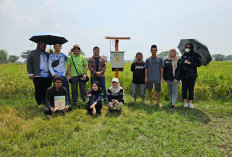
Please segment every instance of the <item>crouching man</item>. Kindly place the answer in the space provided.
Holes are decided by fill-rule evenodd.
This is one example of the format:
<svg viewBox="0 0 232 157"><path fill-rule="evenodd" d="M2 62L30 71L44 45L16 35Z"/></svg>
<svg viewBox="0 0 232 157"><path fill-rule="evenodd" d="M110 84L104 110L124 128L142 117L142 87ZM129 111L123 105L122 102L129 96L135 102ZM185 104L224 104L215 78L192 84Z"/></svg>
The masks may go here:
<svg viewBox="0 0 232 157"><path fill-rule="evenodd" d="M45 100L46 106L44 110L44 114L49 115L57 111L65 112L73 110L69 103L68 94L67 89L66 88L62 86L63 82L63 79L61 77L57 77L55 78L54 79L54 86L48 88L46 95L46 99ZM61 110L55 107L55 101L58 101L65 104L63 109ZM63 101L62 99L63 97Z"/></svg>

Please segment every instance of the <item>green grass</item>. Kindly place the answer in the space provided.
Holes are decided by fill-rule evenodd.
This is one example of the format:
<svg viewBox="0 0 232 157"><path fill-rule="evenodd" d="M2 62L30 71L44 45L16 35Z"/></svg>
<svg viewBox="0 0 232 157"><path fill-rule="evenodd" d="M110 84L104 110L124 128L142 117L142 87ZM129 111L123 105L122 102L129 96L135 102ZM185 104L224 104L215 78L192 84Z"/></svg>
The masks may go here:
<svg viewBox="0 0 232 157"><path fill-rule="evenodd" d="M43 114L43 110L38 109L34 97L34 89L32 81L28 79L25 64L6 64L0 65L0 156L178 156L228 156L232 156L232 62L211 62L209 66L198 68L198 72L199 76L196 83L195 90L196 105L194 109L189 109L183 108L181 101L181 84L179 88L178 103L174 114L170 114L170 102L169 102L167 85L163 83L161 95L163 107L159 108L156 104L149 106L142 104L140 98L138 103L133 103L133 98L130 96L132 75L130 71L130 63L126 63L124 72L119 73L120 82L125 91L125 105L121 113L109 113L106 106L103 107L101 116L93 117L87 114L83 103L77 108L64 116L55 115L49 118ZM106 79L106 86L109 87L111 80L114 76L114 72L111 71L110 64L107 64ZM86 88L90 88L89 82Z"/></svg>
<svg viewBox="0 0 232 157"><path fill-rule="evenodd" d="M110 113L104 105L101 116L93 117L87 114L85 109L81 109L77 108L64 116L58 116L46 117L41 110L38 110L33 98L27 99L1 100L0 115L0 156L95 156L232 156L232 146L231 142L232 132L232 106L230 103L213 101L205 102L198 101L195 109L189 109L183 108L181 103L177 104L176 112L170 115L170 106L168 102L163 101L164 106L160 109L157 105L149 106L145 105L140 102L134 104L131 97L127 95L126 100L127 104L124 107L122 113Z"/></svg>
<svg viewBox="0 0 232 157"><path fill-rule="evenodd" d="M198 77L196 81L195 92L195 100L203 100L208 101L212 99L217 100L228 101L232 96L232 61L225 61L217 62L215 61L210 63L207 67L201 66L203 67L198 68ZM4 99L13 98L26 98L34 96L34 87L32 81L28 79L28 75L26 71L26 64L2 64L0 67L0 98L6 98ZM132 72L130 71L130 67L131 63L125 63L123 72L119 72L119 77L120 83L124 89L126 94L130 95L131 93ZM107 63L107 68L105 73L106 79L106 86L109 87L111 83L112 78L115 76L115 72L112 72L110 63ZM162 87L161 97L165 99L165 100L169 99L168 96L168 90L166 82ZM179 92L178 99L181 100L181 88L179 88ZM87 83L87 88L90 89L90 83ZM90 75L89 70L87 75L91 76ZM179 86L181 87L181 83Z"/></svg>

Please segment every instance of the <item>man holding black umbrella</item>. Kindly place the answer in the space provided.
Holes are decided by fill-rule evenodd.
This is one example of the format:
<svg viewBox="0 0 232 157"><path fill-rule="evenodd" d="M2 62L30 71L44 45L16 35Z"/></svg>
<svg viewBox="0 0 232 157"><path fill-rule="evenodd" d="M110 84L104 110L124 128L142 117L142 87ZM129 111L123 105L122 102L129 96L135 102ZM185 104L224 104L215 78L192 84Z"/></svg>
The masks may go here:
<svg viewBox="0 0 232 157"><path fill-rule="evenodd" d="M33 80L34 85L35 89L35 98L39 106L37 107L43 107L39 105L41 105L45 103L45 98L47 89L51 86L52 80L50 76L48 65L48 63L49 53L45 52L46 46L47 45L43 42L38 42L36 50L31 51L28 56L27 61L27 71L30 79Z"/></svg>

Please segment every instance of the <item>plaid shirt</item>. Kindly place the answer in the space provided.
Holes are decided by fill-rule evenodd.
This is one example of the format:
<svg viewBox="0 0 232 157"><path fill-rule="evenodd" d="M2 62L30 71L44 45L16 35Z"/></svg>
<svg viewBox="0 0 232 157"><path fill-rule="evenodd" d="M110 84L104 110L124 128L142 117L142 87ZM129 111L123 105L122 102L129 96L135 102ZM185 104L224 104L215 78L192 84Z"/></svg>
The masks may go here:
<svg viewBox="0 0 232 157"><path fill-rule="evenodd" d="M96 72L95 57L93 56L89 58L88 61L88 65L89 69L91 72L91 77L97 77L96 74L97 70ZM106 62L104 57L100 56L99 59L99 65L98 72L101 72L101 76L99 77L104 77L104 75L106 68Z"/></svg>

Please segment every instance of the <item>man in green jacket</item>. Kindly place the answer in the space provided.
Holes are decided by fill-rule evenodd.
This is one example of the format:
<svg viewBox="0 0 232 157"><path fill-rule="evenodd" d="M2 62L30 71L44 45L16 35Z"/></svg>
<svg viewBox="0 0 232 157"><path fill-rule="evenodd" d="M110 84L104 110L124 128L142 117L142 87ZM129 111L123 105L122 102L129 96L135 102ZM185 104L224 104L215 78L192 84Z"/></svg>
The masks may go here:
<svg viewBox="0 0 232 157"><path fill-rule="evenodd" d="M71 78L72 99L74 105L75 104L77 103L78 93L78 83L82 100L85 102L87 101L86 98L86 85L84 81L82 80L85 80L87 75L87 59L81 54L80 53L81 49L80 49L79 45L74 45L72 49L70 50L74 53L72 55L68 57L67 64L67 69L68 79L69 83Z"/></svg>

